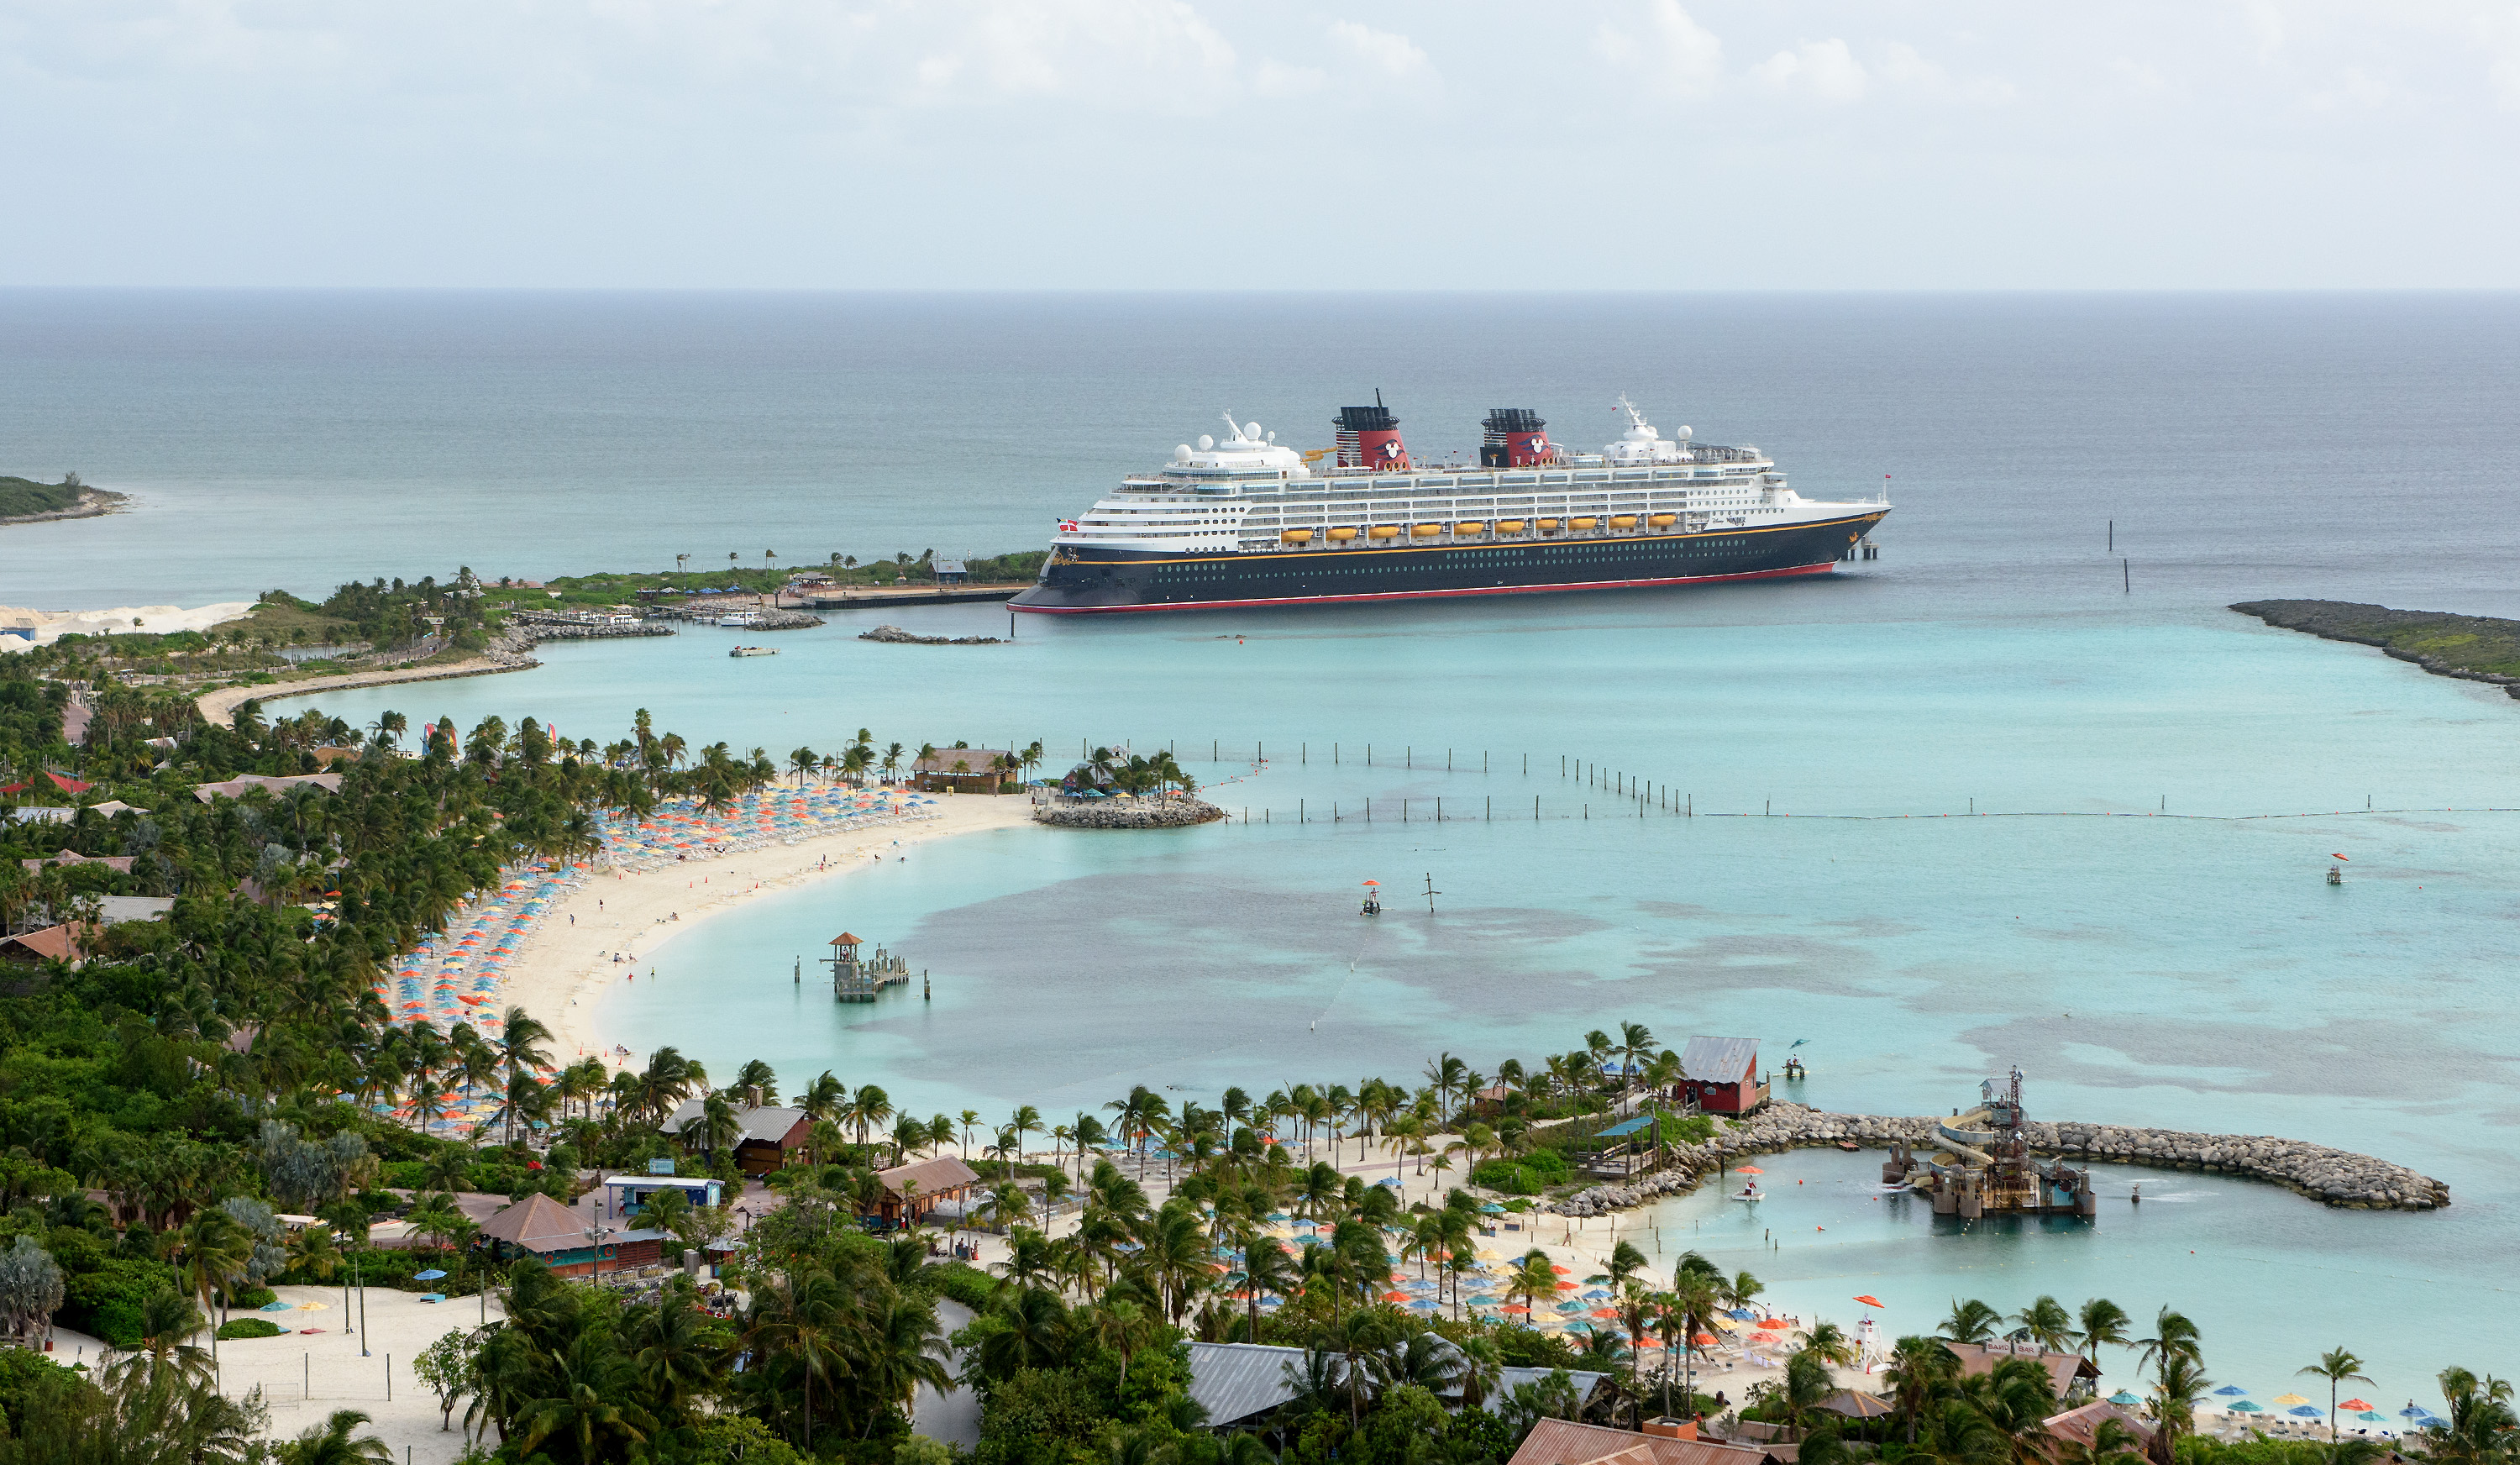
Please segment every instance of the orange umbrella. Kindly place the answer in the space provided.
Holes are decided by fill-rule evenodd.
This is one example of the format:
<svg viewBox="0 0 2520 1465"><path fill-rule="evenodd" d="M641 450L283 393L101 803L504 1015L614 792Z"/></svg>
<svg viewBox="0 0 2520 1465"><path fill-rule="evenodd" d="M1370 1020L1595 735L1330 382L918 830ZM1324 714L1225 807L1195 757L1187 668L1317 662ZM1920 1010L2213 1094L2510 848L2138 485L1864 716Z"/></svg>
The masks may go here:
<svg viewBox="0 0 2520 1465"><path fill-rule="evenodd" d="M1761 1321L1758 1325L1761 1330L1784 1331L1793 1325L1785 1319L1776 1318L1769 1318Z"/></svg>
<svg viewBox="0 0 2520 1465"><path fill-rule="evenodd" d="M2346 1400L2338 1406L2342 1410L2362 1412L2369 1410L2372 1406L2366 1401L2357 1398Z"/></svg>
<svg viewBox="0 0 2520 1465"><path fill-rule="evenodd" d="M1386 1302L1399 1303L1404 1303L1410 1300L1409 1294L1398 1291L1392 1291L1384 1294L1381 1300Z"/></svg>
<svg viewBox="0 0 2520 1465"><path fill-rule="evenodd" d="M1718 1341L1714 1334L1701 1332L1695 1335L1691 1341L1694 1345L1702 1347L1710 1347L1715 1345Z"/></svg>
<svg viewBox="0 0 2520 1465"><path fill-rule="evenodd" d="M1885 1306L1869 1295L1857 1295L1852 1299L1862 1304L1875 1308L1881 1308Z"/></svg>
<svg viewBox="0 0 2520 1465"><path fill-rule="evenodd" d="M1620 1315L1615 1308L1602 1307L1592 1310L1590 1315L1596 1318L1606 1319L1615 1319Z"/></svg>
<svg viewBox="0 0 2520 1465"><path fill-rule="evenodd" d="M1507 1305L1499 1310L1510 1313L1528 1313L1531 1310L1528 1305L1517 1303Z"/></svg>
<svg viewBox="0 0 2520 1465"><path fill-rule="evenodd" d="M1754 1166L1745 1166L1736 1168L1736 1173L1755 1176L1764 1175L1766 1171Z"/></svg>
<svg viewBox="0 0 2520 1465"><path fill-rule="evenodd" d="M1561 1281L1556 1284L1556 1289L1560 1291L1573 1291L1577 1290L1578 1284L1571 1282Z"/></svg>
<svg viewBox="0 0 2520 1465"><path fill-rule="evenodd" d="M1551 1268L1552 1272L1562 1275L1570 1273L1571 1268L1562 1265L1552 1265Z"/></svg>

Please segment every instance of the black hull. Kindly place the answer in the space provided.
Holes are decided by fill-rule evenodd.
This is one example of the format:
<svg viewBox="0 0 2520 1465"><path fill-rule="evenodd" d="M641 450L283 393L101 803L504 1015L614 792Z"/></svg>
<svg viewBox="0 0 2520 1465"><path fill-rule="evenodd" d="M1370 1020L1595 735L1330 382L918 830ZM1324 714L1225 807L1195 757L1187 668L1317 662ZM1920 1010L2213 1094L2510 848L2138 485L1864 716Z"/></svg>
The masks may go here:
<svg viewBox="0 0 2520 1465"><path fill-rule="evenodd" d="M1396 547L1190 555L1066 547L1053 555L1038 583L1013 599L1012 608L1040 613L1101 613L1584 591L1679 585L1827 573L1887 510L1789 526L1730 528L1690 534L1624 534Z"/></svg>

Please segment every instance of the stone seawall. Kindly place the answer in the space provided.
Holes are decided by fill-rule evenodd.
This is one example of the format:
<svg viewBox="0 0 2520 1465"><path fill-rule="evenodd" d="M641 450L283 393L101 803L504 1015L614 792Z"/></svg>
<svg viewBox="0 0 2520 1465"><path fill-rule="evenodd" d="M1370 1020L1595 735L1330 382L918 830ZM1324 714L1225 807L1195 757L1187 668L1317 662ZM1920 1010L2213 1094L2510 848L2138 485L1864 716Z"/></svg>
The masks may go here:
<svg viewBox="0 0 2520 1465"><path fill-rule="evenodd" d="M2332 1207L2431 1211L2451 1204L2449 1184L2374 1157L2271 1136L2220 1135L2129 1127L2032 1122L2024 1130L2034 1152L2080 1162L2120 1163L2226 1174L2280 1184ZM1937 1119L1840 1114L1777 1102L1737 1128L1724 1130L1703 1144L1672 1146L1672 1166L1631 1182L1594 1186L1542 1208L1553 1213L1581 1217L1602 1215L1691 1189L1732 1162L1751 1155L1852 1141L1868 1149L1886 1149L1893 1140L1905 1140L1920 1155L1932 1153Z"/></svg>
<svg viewBox="0 0 2520 1465"><path fill-rule="evenodd" d="M1102 829L1133 829L1182 827L1225 819L1223 809L1196 798L1143 800L1123 798L1097 802L1058 802L1041 806L1032 817L1038 822L1059 827Z"/></svg>

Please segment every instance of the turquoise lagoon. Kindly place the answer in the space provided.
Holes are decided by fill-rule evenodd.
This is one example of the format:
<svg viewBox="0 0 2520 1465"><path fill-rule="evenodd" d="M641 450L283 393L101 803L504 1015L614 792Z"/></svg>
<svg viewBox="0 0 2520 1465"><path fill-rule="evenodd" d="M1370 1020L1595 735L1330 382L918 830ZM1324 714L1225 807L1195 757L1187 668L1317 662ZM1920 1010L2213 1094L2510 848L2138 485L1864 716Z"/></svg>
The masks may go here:
<svg viewBox="0 0 2520 1465"><path fill-rule="evenodd" d="M2232 615L2094 602L2038 618L1815 623L1828 597L1868 593L1849 583L1710 595L1082 625L1024 619L1011 646L912 648L857 642L873 611L781 640L779 658L728 659L733 632L550 649L534 673L327 698L341 715L534 716L608 740L644 705L660 725L770 748L834 747L862 724L883 741L1046 742L1058 761L1086 742L1171 746L1236 821L1137 837L1019 829L937 843L699 924L603 999L602 1030L638 1050L669 1042L720 1068L762 1056L792 1086L827 1068L922 1113L1036 1104L1056 1120L1148 1083L1210 1102L1224 1087L1412 1077L1439 1049L1478 1066L1573 1047L1587 1029L1642 1020L1672 1043L1697 1032L1759 1035L1772 1066L1796 1040L1815 1074L1793 1096L1845 1110L1944 1112L2017 1062L2036 1115L2302 1137L2386 1155L2451 1181L2456 1204L2427 1217L2333 1212L2274 1188L2196 1176L2153 1176L2142 1208L2118 1203L2139 1173L2106 1171L2099 1225L1940 1230L1912 1206L1869 1199L1875 1160L1817 1153L1778 1161L1759 1227L1710 1194L1664 1203L1661 1228L1770 1280L1781 1307L1848 1319L1858 1291L1888 1301L1893 1329L1921 1328L1958 1295L2016 1309L2039 1291L2189 1308L2205 1321L2218 1377L2272 1395L2316 1347L2355 1346L2398 1398L2453 1359L2499 1367L2520 1336L2499 1301L2520 1179L2507 1152L2520 1033L2507 998L2520 853L2509 697ZM841 1007L789 976L841 927L905 950L936 993ZM1693 819L1559 775L1562 758L1669 785ZM1005 631L988 607L886 613L930 631ZM1378 921L1356 914L1364 878L1394 892Z"/></svg>

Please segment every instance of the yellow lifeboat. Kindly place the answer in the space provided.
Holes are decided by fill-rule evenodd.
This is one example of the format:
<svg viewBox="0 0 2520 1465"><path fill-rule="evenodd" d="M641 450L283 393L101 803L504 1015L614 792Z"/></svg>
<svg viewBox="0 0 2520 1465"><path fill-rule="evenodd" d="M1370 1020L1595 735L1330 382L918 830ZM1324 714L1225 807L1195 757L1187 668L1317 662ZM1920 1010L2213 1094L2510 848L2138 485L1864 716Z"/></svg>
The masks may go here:
<svg viewBox="0 0 2520 1465"><path fill-rule="evenodd" d="M1660 528L1671 527L1676 521L1676 515L1668 513L1657 513L1649 516L1647 522L1651 527Z"/></svg>
<svg viewBox="0 0 2520 1465"><path fill-rule="evenodd" d="M1561 525L1560 520L1552 518L1543 518L1536 521L1541 533L1545 535L1552 535L1558 532Z"/></svg>
<svg viewBox="0 0 2520 1465"><path fill-rule="evenodd" d="M1281 538L1282 543L1297 545L1307 544L1313 538L1313 531L1309 529L1290 529L1282 532Z"/></svg>
<svg viewBox="0 0 2520 1465"><path fill-rule="evenodd" d="M1455 536L1480 536L1486 532L1486 524L1481 521L1458 521L1454 527Z"/></svg>
<svg viewBox="0 0 2520 1465"><path fill-rule="evenodd" d="M1331 542L1342 543L1354 540L1358 532L1355 527L1330 527L1327 532L1327 536Z"/></svg>
<svg viewBox="0 0 2520 1465"><path fill-rule="evenodd" d="M1610 520L1611 527L1622 530L1635 528L1638 522L1638 516L1631 514L1613 515Z"/></svg>
<svg viewBox="0 0 2520 1465"><path fill-rule="evenodd" d="M1518 535L1524 533L1527 527L1525 521L1514 519L1497 521L1495 528L1499 534Z"/></svg>
<svg viewBox="0 0 2520 1465"><path fill-rule="evenodd" d="M1443 531L1441 523L1425 522L1414 525L1412 531L1413 537L1429 538L1440 535Z"/></svg>
<svg viewBox="0 0 2520 1465"><path fill-rule="evenodd" d="M1395 525L1373 525L1368 530L1369 538L1374 541L1384 541L1397 538L1401 532L1400 527Z"/></svg>
<svg viewBox="0 0 2520 1465"><path fill-rule="evenodd" d="M1598 528L1598 520L1593 517L1578 517L1570 520L1569 524L1572 529L1580 531L1586 531Z"/></svg>

